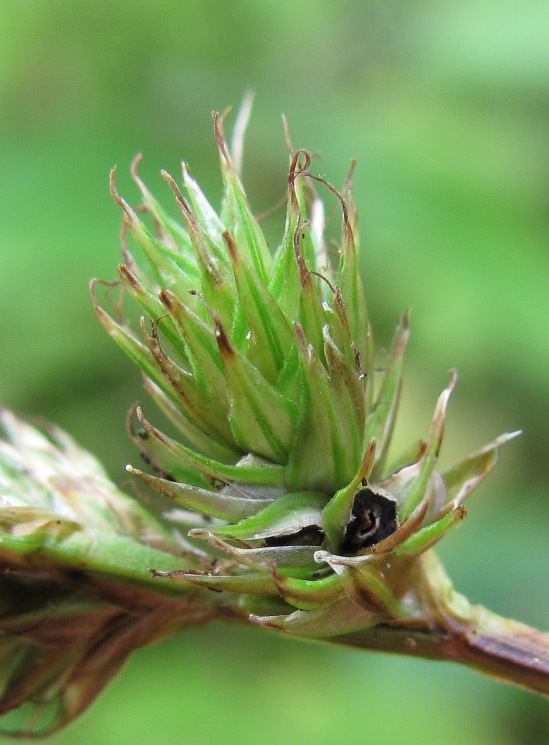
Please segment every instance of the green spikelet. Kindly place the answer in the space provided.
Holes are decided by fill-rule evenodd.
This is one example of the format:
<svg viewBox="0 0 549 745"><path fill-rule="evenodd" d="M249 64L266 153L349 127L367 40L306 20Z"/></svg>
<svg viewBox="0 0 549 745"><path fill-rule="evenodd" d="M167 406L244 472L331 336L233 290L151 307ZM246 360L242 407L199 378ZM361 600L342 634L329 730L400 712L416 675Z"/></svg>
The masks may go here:
<svg viewBox="0 0 549 745"><path fill-rule="evenodd" d="M385 469L396 417L409 324L406 315L400 320L385 369L377 368L364 292L358 270L358 227L350 177L342 193L310 171L311 155L305 150L290 152L286 225L279 248L272 256L241 182L240 164L247 109L238 121L232 149L223 135L223 117L213 115L225 191L221 212L216 213L184 165L182 186L165 174L183 218L181 226L172 222L139 178L136 162L131 170L144 202L134 210L117 193L113 174L111 191L123 210L125 231L142 254L137 260L126 245L120 275L123 289L145 313L140 332L109 312L92 291L98 316L108 333L141 368L156 399L178 436L166 435L151 424L139 408L131 430L139 449L158 474L152 476L130 467L131 472L183 509L197 512L203 524L190 530L190 540L205 542L206 549L229 560L226 575L179 571L191 583L244 596L254 622L304 636L336 636L390 621L412 621L424 613L414 583L414 562L465 516L464 499L494 465L498 446L512 435L505 435L442 474L437 469L448 400L456 380L455 373L436 404L431 427L412 461L404 460L394 473ZM326 250L324 211L317 189L325 189L341 208L341 230L334 253ZM272 595L274 615L254 613L254 596Z"/></svg>

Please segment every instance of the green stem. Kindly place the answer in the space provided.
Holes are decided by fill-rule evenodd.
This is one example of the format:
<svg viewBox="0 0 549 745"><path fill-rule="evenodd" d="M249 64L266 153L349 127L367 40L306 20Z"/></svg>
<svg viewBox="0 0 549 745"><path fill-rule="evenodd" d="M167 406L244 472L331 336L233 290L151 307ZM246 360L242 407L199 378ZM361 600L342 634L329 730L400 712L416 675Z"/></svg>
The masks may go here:
<svg viewBox="0 0 549 745"><path fill-rule="evenodd" d="M512 620L503 618L478 605L473 605L463 596L457 593L435 553L431 551L417 559L410 581L415 590L422 613L419 617L400 619L355 633L338 637L330 637L328 641L353 647L391 652L461 663L504 681L549 697L549 635ZM130 606L136 610L143 601L146 616L154 606L161 615L160 606L167 608L166 620L173 630L206 622L214 617L246 623L247 616L235 603L223 603L222 596L191 588L185 583L154 580L146 587L140 583L140 587L122 584L114 578L91 573L90 578L102 596ZM168 629L159 624L159 637L169 633ZM172 594L178 597L160 597Z"/></svg>
<svg viewBox="0 0 549 745"><path fill-rule="evenodd" d="M501 617L478 605L471 605L466 598L456 592L434 552L428 552L422 558L416 581L417 591L423 611L421 618L396 621L352 634L330 638L331 642L357 648L390 652L464 664L503 681L549 697L549 634L539 631L519 622Z"/></svg>
<svg viewBox="0 0 549 745"><path fill-rule="evenodd" d="M380 625L369 630L339 637L333 637L328 641L354 648L403 654L436 660L457 662L474 668L481 672L508 683L522 687L542 695L549 696L549 634L544 634L523 624L498 617L478 606L476 611L483 611L478 615L489 617L489 631L483 631L484 619L476 625L460 626L454 623L445 628L441 626L432 629L424 628L409 628L386 625Z"/></svg>

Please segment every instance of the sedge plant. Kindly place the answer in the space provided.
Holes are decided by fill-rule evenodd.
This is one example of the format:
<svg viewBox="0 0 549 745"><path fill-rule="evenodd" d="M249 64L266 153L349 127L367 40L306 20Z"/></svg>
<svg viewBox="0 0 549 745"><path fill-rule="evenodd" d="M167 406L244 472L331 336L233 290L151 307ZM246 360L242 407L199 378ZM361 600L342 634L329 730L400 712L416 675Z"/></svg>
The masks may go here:
<svg viewBox="0 0 549 745"><path fill-rule="evenodd" d="M284 235L273 255L240 180L242 140L250 107L246 102L237 120L231 146L223 134L223 116L213 115L224 187L222 209L216 213L184 163L181 184L164 172L182 219L175 221L142 182L136 160L131 171L142 198L135 209L118 192L113 170L110 189L123 214L122 258L116 282L92 281L91 292L97 317L109 335L140 368L146 390L159 410L160 423L136 405L129 414L129 432L148 467L127 466L132 475L163 497L171 509L157 516L115 486L95 459L58 428L28 424L5 410L0 417L5 440L0 443L0 672L0 713L9 714L7 730L30 736L49 734L77 716L120 668L133 650L192 625L222 618L334 644L458 662L540 694L549 695L549 635L475 606L455 591L432 547L466 517L465 499L494 466L500 445L517 433L503 435L446 470L437 468L448 401L457 378L454 372L436 403L429 431L394 461L389 451L397 414L409 320L403 314L383 365L375 349L359 267L359 233L350 175L341 192L311 172L311 154L290 147ZM335 200L341 215L341 236L331 244L326 237L322 190Z"/></svg>

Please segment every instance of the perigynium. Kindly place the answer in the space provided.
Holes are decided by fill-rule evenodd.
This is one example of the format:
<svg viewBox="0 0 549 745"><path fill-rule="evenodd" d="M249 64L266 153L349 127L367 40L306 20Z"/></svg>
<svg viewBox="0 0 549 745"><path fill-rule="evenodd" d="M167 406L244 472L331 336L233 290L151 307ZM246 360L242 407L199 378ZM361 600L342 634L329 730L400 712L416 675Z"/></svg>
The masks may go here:
<svg viewBox="0 0 549 745"><path fill-rule="evenodd" d="M238 119L231 148L222 131L223 117L213 115L225 192L220 212L215 212L184 163L181 184L164 172L182 219L172 219L138 176L138 157L131 168L142 202L135 209L118 193L113 170L110 189L123 212L123 258L117 283L92 282L92 293L97 316L109 334L143 371L145 388L165 416L160 429L135 405L130 414L130 432L150 470L127 469L176 505L161 523L110 484L92 460L92 479L77 477L78 488L64 489L65 478L87 457L70 445L67 459L58 458L68 440L56 433L57 445L40 445L39 470L27 472L28 441L41 435L8 417L10 434L24 433L20 455L5 444L1 551L30 580L47 584L63 579L59 603L45 613L42 599L30 605L44 619L68 612L86 602L98 625L111 623L113 609L140 622L141 636L114 637L120 650L115 662L103 655L109 678L130 650L183 626L224 615L307 638L322 638L347 645L460 661L545 694L549 692L549 643L546 635L473 606L455 592L431 548L466 517L465 499L493 467L499 446L517 433L504 435L444 471L437 467L448 401L457 378L454 372L434 407L430 429L396 460L390 446L396 419L408 329L407 314L400 319L389 351L383 359L375 349L359 268L359 236L351 173L341 192L311 172L311 154L290 147L285 228L279 247L272 254L240 180L241 145L250 106L245 105ZM70 660L56 677L49 668L28 684L37 666L22 662L19 642L10 641L5 657L15 654L14 670L25 671L18 688L7 676L3 711L30 700L39 712L51 701L64 704L50 726L57 726L76 715L105 681L99 682L101 666L82 683L81 665L93 635L84 630L62 639L61 648ZM335 242L326 238L322 191L340 207L341 231ZM138 306L143 316L136 325L127 320L127 300ZM26 732L44 732L48 725L25 724ZM43 468L45 451L49 448L53 471ZM150 598L156 598L159 621L155 624ZM80 554L66 541L78 535ZM123 555L122 543L132 546L131 560ZM3 615L10 624L14 613L6 610ZM33 650L44 643L32 637Z"/></svg>

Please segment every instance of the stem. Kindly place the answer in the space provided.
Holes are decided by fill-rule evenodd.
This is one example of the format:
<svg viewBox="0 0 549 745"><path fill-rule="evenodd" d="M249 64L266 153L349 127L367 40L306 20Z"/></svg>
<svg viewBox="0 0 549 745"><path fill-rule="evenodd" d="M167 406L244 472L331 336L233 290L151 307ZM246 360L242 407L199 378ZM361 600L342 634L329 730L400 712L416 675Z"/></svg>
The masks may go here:
<svg viewBox="0 0 549 745"><path fill-rule="evenodd" d="M465 664L502 681L518 686L545 696L549 696L549 634L539 631L519 622L499 616L479 605L471 605L463 595L457 594L434 552L428 552L422 558L418 581L424 615L420 619L393 621L361 632L330 638L331 642L357 648L390 652Z"/></svg>
<svg viewBox="0 0 549 745"><path fill-rule="evenodd" d="M477 625L460 626L454 623L445 628L409 628L386 625L380 625L369 630L339 637L330 637L330 642L356 648L403 654L436 660L456 662L467 665L495 678L545 696L549 696L549 634L545 634L520 623L496 616L478 605L480 620ZM488 620L489 631L483 631L485 616Z"/></svg>
<svg viewBox="0 0 549 745"><path fill-rule="evenodd" d="M351 647L397 653L464 664L503 681L549 697L549 635L513 620L503 618L478 605L473 605L463 596L456 592L436 554L432 551L424 554L415 563L415 569L408 577L415 591L422 614L412 618L402 618L357 632L335 637L328 637L326 641ZM110 597L109 586L113 585L113 599L149 616L152 622L147 628L157 627L159 636L190 625L202 624L216 617L246 623L247 613L237 604L220 602L216 595L205 591L189 590L188 586L179 584L180 597L161 598L160 592L167 592L161 582L137 589L127 586L128 597L123 600L125 594L119 583L106 578L101 582L97 574L92 581L100 591L101 597ZM155 615L163 616L167 625L159 623ZM142 602L144 607L138 610Z"/></svg>
<svg viewBox="0 0 549 745"><path fill-rule="evenodd" d="M453 635L448 644L449 659L454 659L502 680L544 695L549 697L549 634L543 633L524 624L497 616L481 606L476 606L479 621L475 625L452 628Z"/></svg>

